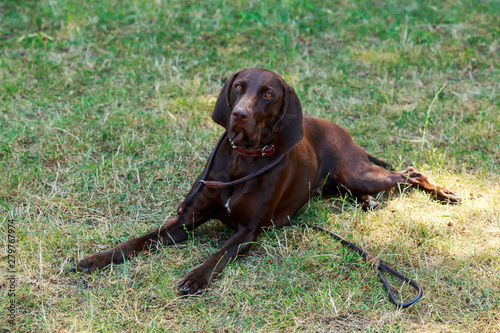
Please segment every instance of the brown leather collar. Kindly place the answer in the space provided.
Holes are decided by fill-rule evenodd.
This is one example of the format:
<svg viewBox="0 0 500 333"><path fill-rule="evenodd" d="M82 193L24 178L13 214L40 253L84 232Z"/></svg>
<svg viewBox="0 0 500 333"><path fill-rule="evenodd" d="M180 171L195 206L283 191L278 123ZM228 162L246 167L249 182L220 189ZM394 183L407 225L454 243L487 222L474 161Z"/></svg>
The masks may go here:
<svg viewBox="0 0 500 333"><path fill-rule="evenodd" d="M263 157L272 155L276 149L274 143L267 145L261 149L255 150L245 150L240 148L235 145L229 137L228 138L228 139L233 149L240 154L246 156L250 156L255 157L259 156Z"/></svg>

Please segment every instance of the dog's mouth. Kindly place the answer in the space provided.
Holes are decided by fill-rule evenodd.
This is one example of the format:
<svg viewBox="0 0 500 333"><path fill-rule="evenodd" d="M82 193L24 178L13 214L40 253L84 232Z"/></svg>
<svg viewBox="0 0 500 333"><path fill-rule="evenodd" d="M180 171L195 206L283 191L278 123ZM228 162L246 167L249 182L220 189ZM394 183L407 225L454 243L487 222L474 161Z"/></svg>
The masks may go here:
<svg viewBox="0 0 500 333"><path fill-rule="evenodd" d="M253 149L258 147L260 143L260 133L258 132L254 132L256 133L249 134L244 131L240 131L239 132L237 128L235 128L235 133L233 133L234 137L232 139L233 144L240 148Z"/></svg>
<svg viewBox="0 0 500 333"><path fill-rule="evenodd" d="M243 149L259 149L273 142L273 136L272 127L266 126L266 121L262 121L255 124L251 130L245 127L235 126L230 126L228 133L232 141L233 145Z"/></svg>
<svg viewBox="0 0 500 333"><path fill-rule="evenodd" d="M230 126L228 133L234 145L240 148L245 149L258 149L263 147L272 143L273 139L272 133L272 129L265 125L267 123L264 121L260 121L250 128L250 126L240 126L234 125Z"/></svg>

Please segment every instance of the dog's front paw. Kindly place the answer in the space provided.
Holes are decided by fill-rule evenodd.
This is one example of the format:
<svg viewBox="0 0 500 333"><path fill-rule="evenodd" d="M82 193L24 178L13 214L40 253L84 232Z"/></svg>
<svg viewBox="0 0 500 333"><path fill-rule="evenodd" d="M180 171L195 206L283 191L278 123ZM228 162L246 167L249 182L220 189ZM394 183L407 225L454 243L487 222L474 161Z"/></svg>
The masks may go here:
<svg viewBox="0 0 500 333"><path fill-rule="evenodd" d="M190 272L178 285L178 290L180 295L187 295L199 293L206 289L210 285L211 279L211 275L209 271L207 274L207 270L201 267Z"/></svg>
<svg viewBox="0 0 500 333"><path fill-rule="evenodd" d="M109 250L93 254L79 261L70 271L74 272L78 271L79 272L88 272L90 273L107 266L119 258L113 258L114 254L114 248Z"/></svg>

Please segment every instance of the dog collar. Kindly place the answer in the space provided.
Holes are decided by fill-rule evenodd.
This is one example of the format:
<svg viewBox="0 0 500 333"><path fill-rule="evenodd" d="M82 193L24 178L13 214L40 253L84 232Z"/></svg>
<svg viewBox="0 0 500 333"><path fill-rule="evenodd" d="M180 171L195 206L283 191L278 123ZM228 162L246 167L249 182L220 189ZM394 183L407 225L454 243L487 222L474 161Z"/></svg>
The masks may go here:
<svg viewBox="0 0 500 333"><path fill-rule="evenodd" d="M230 143L232 148L238 153L245 156L257 157L258 156L264 157L272 155L276 149L274 143L267 145L261 149L255 150L245 150L238 147L234 144L232 140L228 136L228 139Z"/></svg>

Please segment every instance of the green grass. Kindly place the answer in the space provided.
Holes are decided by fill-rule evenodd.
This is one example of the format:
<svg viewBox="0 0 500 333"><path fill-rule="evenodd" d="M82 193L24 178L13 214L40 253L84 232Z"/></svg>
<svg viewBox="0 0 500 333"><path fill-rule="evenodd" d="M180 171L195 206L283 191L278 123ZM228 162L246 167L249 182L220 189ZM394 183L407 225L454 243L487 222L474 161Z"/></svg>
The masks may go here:
<svg viewBox="0 0 500 333"><path fill-rule="evenodd" d="M500 331L500 177L499 20L499 1L258 1L130 1L6 0L0 3L0 287L0 329L16 331L130 332L143 331L248 331L495 332ZM424 298L410 309L398 310L390 304L373 270L325 235L297 227L266 231L248 254L231 263L209 291L200 297L178 298L175 283L224 243L232 232L215 221L201 227L189 241L151 253L91 275L67 273L77 259L146 232L171 217L204 164L222 129L210 121L210 113L223 82L234 71L253 65L278 72L298 93L305 113L331 120L345 127L367 151L401 169L411 164L438 182L459 191L463 199L461 206L441 206L419 192L394 192L380 197L380 210L363 214L350 199L338 198L310 202L294 220L321 225L352 240L423 285ZM16 325L7 323L7 290L7 218L15 218L16 242Z"/></svg>

